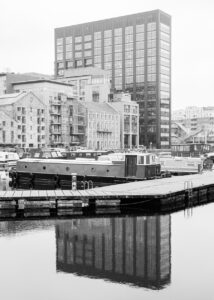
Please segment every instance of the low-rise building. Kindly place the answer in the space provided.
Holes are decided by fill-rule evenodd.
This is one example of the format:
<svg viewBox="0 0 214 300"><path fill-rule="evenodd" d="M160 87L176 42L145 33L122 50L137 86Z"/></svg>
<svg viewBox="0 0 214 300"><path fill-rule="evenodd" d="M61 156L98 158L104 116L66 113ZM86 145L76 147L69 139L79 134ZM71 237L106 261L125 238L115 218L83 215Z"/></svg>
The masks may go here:
<svg viewBox="0 0 214 300"><path fill-rule="evenodd" d="M5 134L5 140L6 142L6 131L11 130L11 140L14 134L14 142L16 142L18 146L23 148L36 147L45 147L45 110L46 108L44 104L34 93L30 92L21 92L19 93L14 93L0 96L0 111L8 116L8 120L4 120L10 122L10 127L8 123L2 123L2 138ZM13 131L11 129L14 125L18 129Z"/></svg>
<svg viewBox="0 0 214 300"><path fill-rule="evenodd" d="M59 147L80 146L85 146L86 138L85 140L86 128L85 130L86 124L86 109L81 102L65 96L61 95L60 99L54 100L51 102L50 109L51 120L50 129L50 145L53 147Z"/></svg>
<svg viewBox="0 0 214 300"><path fill-rule="evenodd" d="M16 146L18 143L17 134L18 124L16 120L6 113L0 110L0 145L3 146L7 145Z"/></svg>
<svg viewBox="0 0 214 300"><path fill-rule="evenodd" d="M51 107L54 102L60 104L62 99L67 98L73 98L73 85L66 83L56 81L54 80L40 79L38 80L34 80L18 82L14 82L12 85L14 91L18 92L23 91L32 91L44 104L46 108L46 118L45 116L46 124L46 131L45 135L46 139L45 142L46 146L50 146L53 142L53 128L54 128L51 124L51 115L52 115L51 111ZM54 138L55 141L59 140L59 144L61 143L61 139L59 136ZM60 123L62 120L62 114L60 111ZM62 106L64 105L62 102ZM49 131L52 130L52 134L51 131Z"/></svg>
<svg viewBox="0 0 214 300"><path fill-rule="evenodd" d="M13 93L14 91L13 86L12 84L16 82L33 80L44 79L51 79L52 77L51 75L47 75L38 73L32 73L34 72L28 73L20 73L7 72L3 73L0 73L0 95L5 94Z"/></svg>
<svg viewBox="0 0 214 300"><path fill-rule="evenodd" d="M101 103L85 102L84 105L87 111L87 116L86 121L87 119L86 132L86 147L89 149L97 150L120 149L120 115L112 106L107 103Z"/></svg>
<svg viewBox="0 0 214 300"><path fill-rule="evenodd" d="M121 132L120 135L120 146L122 149L127 148L131 149L139 146L139 106L136 101L131 101L131 95L129 94L125 94L121 93L123 94L115 94L113 99L111 103L110 104L120 115Z"/></svg>
<svg viewBox="0 0 214 300"><path fill-rule="evenodd" d="M109 97L110 93L110 89L111 85L109 76L107 71L98 68L90 67L85 68L73 69L65 70L63 77L57 77L58 81L72 84L74 87L74 95L77 100L85 101L90 102L108 102Z"/></svg>

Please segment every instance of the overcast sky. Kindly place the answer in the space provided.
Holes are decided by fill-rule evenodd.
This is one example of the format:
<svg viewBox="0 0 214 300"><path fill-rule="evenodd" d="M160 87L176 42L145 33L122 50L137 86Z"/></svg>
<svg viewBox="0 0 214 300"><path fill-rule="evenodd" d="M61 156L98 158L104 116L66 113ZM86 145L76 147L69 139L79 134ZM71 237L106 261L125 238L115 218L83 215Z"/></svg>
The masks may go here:
<svg viewBox="0 0 214 300"><path fill-rule="evenodd" d="M214 81L213 71L214 69L214 0L208 0L133 0L129 1L125 0L62 0L58 1L50 0L0 0L0 9L1 13L0 22L0 71L27 72L37 72L47 74L53 74L54 66L54 28L125 15L157 9L161 9L172 16L172 105L173 109L181 108L192 105L203 106L214 105L213 97Z"/></svg>

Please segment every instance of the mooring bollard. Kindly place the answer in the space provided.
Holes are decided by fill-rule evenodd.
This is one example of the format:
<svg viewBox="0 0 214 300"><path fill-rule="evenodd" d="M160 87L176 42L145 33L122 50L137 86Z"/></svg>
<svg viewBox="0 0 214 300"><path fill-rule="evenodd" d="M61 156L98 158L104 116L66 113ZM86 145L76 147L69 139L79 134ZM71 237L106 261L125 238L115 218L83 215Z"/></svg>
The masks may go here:
<svg viewBox="0 0 214 300"><path fill-rule="evenodd" d="M72 181L72 190L76 190L77 188L77 173L71 173Z"/></svg>

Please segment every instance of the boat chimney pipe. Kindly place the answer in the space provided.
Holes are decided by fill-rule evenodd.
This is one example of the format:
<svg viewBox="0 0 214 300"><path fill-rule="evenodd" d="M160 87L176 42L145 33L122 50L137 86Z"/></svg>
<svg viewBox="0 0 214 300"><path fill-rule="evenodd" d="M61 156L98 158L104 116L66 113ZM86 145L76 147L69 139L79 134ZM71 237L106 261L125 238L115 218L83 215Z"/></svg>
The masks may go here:
<svg viewBox="0 0 214 300"><path fill-rule="evenodd" d="M72 183L72 190L76 190L77 188L77 173L71 173Z"/></svg>

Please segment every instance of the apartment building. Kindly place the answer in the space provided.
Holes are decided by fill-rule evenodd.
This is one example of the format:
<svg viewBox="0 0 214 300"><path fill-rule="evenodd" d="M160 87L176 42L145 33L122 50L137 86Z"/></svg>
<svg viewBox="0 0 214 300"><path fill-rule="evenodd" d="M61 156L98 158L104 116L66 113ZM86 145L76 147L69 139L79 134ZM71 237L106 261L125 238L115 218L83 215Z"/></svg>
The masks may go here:
<svg viewBox="0 0 214 300"><path fill-rule="evenodd" d="M85 102L84 105L86 109L87 116L86 117L87 122L86 127L86 147L89 149L98 150L119 149L121 144L120 139L120 114L112 107L106 103L101 103Z"/></svg>
<svg viewBox="0 0 214 300"><path fill-rule="evenodd" d="M72 85L67 83L59 82L52 80L42 79L38 79L40 80L32 80L28 81L16 82L12 83L13 89L13 90L17 92L26 91L32 91L44 104L46 108L46 114L45 119L46 125L45 140L45 144L46 146L50 146L52 144L52 140L53 136L50 131L52 129L53 131L53 126L51 126L51 106L53 102L57 102L60 103L61 99L65 97L73 98L73 87ZM61 119L57 119L61 122L63 120Z"/></svg>
<svg viewBox="0 0 214 300"><path fill-rule="evenodd" d="M45 146L45 110L46 108L44 104L36 95L31 92L22 92L18 93L14 93L0 96L0 113L8 116L8 118L2 121L2 139L6 141L11 138L11 142L16 143L19 147L26 148L35 147L37 148ZM10 135L10 138L6 137ZM11 129L14 128L14 131Z"/></svg>
<svg viewBox="0 0 214 300"><path fill-rule="evenodd" d="M0 145L4 146L6 145L10 146L14 146L18 144L18 140L17 135L18 124L16 120L6 113L0 110Z"/></svg>
<svg viewBox="0 0 214 300"><path fill-rule="evenodd" d="M113 100L109 103L120 115L120 121L121 127L120 142L121 142L120 146L122 149L126 148L130 149L135 148L139 146L139 106L137 102L133 101L131 101L131 95L129 94L115 94Z"/></svg>
<svg viewBox="0 0 214 300"><path fill-rule="evenodd" d="M63 77L57 77L57 81L69 83L73 85L73 90L74 96L77 100L93 102L107 102L109 99L111 91L111 85L109 76L107 71L92 67L86 67L88 68L83 68L71 69L65 70Z"/></svg>

